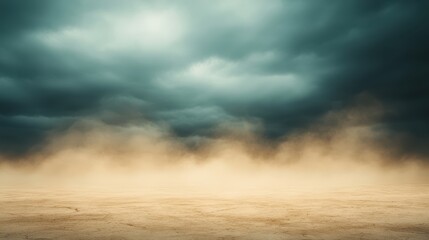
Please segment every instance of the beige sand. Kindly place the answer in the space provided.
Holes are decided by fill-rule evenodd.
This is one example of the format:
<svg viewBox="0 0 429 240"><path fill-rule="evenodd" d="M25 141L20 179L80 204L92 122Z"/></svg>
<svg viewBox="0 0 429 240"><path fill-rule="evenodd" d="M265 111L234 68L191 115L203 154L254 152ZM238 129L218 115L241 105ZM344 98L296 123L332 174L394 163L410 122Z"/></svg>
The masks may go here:
<svg viewBox="0 0 429 240"><path fill-rule="evenodd" d="M249 192L241 194L235 193L224 193L220 194L185 191L176 192L166 189L113 192L97 190L22 190L0 189L0 239L227 239L420 239L424 240L429 239L429 185L402 185L400 186L377 186L330 190L298 189L289 188L281 191Z"/></svg>

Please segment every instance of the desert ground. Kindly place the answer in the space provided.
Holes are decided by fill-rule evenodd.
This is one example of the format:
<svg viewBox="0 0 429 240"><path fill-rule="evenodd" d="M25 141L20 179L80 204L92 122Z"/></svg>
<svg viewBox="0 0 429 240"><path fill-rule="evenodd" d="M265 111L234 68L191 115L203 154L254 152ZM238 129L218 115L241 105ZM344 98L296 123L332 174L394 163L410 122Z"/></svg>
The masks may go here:
<svg viewBox="0 0 429 240"><path fill-rule="evenodd" d="M79 190L61 189L14 189L2 188L0 192L0 239L183 239L410 239L429 239L429 185L386 185L384 186L366 186L325 190L289 188L274 191L270 190L241 193L217 193L162 189L150 190L146 189L115 191L96 189Z"/></svg>

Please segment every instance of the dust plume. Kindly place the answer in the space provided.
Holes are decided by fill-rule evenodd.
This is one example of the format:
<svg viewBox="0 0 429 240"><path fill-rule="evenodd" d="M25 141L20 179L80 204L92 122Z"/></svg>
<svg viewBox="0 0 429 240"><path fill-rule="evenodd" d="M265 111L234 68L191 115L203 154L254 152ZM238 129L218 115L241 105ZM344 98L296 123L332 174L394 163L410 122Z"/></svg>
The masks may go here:
<svg viewBox="0 0 429 240"><path fill-rule="evenodd" d="M240 191L260 189L280 189L287 186L316 188L376 184L428 182L427 171L428 167L422 159L396 155L396 150L400 145L400 139L390 135L377 123L387 110L378 101L364 96L351 106L327 113L315 124L303 131L296 132L279 139L269 139L262 136L262 124L246 120L223 123L215 129L211 137L192 137L184 138L176 136L165 126L148 122L118 126L110 125L94 119L88 119L77 122L64 133L52 134L44 148L17 161L0 161L0 182L2 186L13 187L103 187L109 189L142 188L155 188L166 187L172 189L193 188L208 191Z"/></svg>

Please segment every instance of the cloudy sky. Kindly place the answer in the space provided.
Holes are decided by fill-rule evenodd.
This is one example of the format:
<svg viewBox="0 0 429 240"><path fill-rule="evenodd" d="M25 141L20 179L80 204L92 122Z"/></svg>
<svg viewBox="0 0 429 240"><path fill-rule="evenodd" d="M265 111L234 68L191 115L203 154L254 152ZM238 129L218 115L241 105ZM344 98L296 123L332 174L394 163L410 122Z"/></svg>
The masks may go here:
<svg viewBox="0 0 429 240"><path fill-rule="evenodd" d="M110 0L103 1L63 0L2 0L0 4L0 154L6 156L19 156L41 146L50 134L63 131L82 119L95 119L111 126L129 126L135 124L155 123L170 129L173 134L184 139L195 137L210 138L217 126L227 123L253 122L261 126L263 138L274 139L307 129L318 119L329 112L344 108L361 96L369 96L381 104L387 113L374 124L390 136L401 138L400 153L407 155L429 156L425 148L429 142L429 59L428 1L392 0L341 0L319 1L308 0L258 1L237 0L231 1L128 1Z"/></svg>

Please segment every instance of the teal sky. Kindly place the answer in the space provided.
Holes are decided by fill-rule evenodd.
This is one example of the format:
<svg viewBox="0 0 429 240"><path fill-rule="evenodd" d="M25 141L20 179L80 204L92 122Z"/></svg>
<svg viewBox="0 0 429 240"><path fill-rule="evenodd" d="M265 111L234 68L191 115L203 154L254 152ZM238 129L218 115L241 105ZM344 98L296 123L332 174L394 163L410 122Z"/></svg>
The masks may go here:
<svg viewBox="0 0 429 240"><path fill-rule="evenodd" d="M45 138L51 131L62 131L81 119L95 119L115 126L141 124L147 121L168 126L174 134L185 139L191 137L211 137L213 128L221 124L248 121L261 125L263 137L273 140L297 131L304 131L317 119L328 112L343 108L363 94L372 96L390 109L389 114L375 123L391 136L406 136L400 152L405 155L415 154L426 156L429 139L428 91L429 61L428 1L333 0L329 1L293 0L273 1L125 1L5 0L0 2L0 154L19 155L43 144Z"/></svg>

